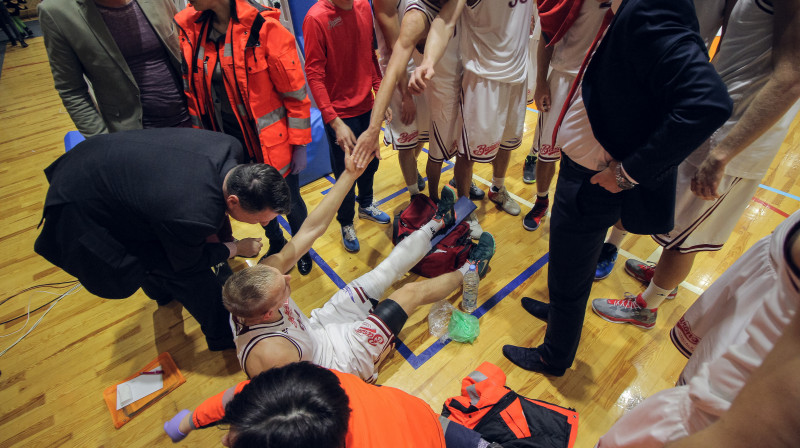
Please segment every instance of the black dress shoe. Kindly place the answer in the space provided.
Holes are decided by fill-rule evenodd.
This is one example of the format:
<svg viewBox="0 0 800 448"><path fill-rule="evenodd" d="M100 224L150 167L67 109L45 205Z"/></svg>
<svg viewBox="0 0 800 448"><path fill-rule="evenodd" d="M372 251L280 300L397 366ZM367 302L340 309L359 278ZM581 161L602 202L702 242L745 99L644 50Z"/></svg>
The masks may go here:
<svg viewBox="0 0 800 448"><path fill-rule="evenodd" d="M502 349L503 355L513 363L518 366L526 370L541 373L547 375L559 377L565 375L566 369L559 369L551 367L542 360L538 348L528 348L511 345L505 345Z"/></svg>
<svg viewBox="0 0 800 448"><path fill-rule="evenodd" d="M310 253L307 253L298 260L297 264L298 272L302 275L308 275L312 269L313 263L311 258Z"/></svg>
<svg viewBox="0 0 800 448"><path fill-rule="evenodd" d="M524 309L529 313L535 317L547 322L549 313L549 304L533 299L529 297L523 297L521 300L521 304Z"/></svg>

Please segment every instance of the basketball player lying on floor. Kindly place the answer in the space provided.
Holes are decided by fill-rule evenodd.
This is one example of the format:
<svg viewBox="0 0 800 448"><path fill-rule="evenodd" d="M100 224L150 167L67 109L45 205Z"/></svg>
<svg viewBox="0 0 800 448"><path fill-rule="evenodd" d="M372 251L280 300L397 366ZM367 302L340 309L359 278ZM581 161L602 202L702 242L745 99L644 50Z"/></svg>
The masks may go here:
<svg viewBox="0 0 800 448"><path fill-rule="evenodd" d="M427 403L398 389L367 384L350 374L327 370L307 362L299 362L266 371L206 400L193 411L184 410L164 424L164 430L175 443L182 440L194 429L220 424L230 425L222 439L223 446L239 448L259 447L302 448L308 447L321 448L482 448L500 446L483 441L478 433L436 414Z"/></svg>
<svg viewBox="0 0 800 448"><path fill-rule="evenodd" d="M260 264L235 273L223 286L223 304L231 312L237 352L243 370L251 377L271 368L298 361L310 361L323 367L354 374L371 383L377 379L377 367L394 345L394 339L403 327L409 315L419 306L435 302L446 297L459 287L470 264L475 264L480 275L484 275L495 249L495 243L491 234L484 232L477 245L472 248L467 261L460 269L429 279L404 285L383 301L378 302L387 288L404 275L429 252L433 235L454 225L455 193L447 186L442 192L437 211L433 219L401 241L376 268L353 281L333 295L323 307L313 310L309 319L291 299L290 275L283 275L297 262L296 257L307 252L315 238L307 238L304 233L309 222L314 226L331 221L341 200L332 190L308 218L296 236L278 253L264 259ZM341 177L333 189L343 183Z"/></svg>

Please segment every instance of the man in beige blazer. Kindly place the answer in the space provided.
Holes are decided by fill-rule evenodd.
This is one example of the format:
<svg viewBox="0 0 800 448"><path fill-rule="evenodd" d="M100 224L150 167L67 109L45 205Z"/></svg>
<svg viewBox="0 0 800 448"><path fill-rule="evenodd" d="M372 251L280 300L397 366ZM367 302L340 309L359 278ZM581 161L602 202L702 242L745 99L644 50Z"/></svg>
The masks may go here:
<svg viewBox="0 0 800 448"><path fill-rule="evenodd" d="M37 7L56 89L78 130L86 137L98 134L148 127L159 127L189 125L180 85L180 55L176 27L172 19L177 11L171 0L46 0Z"/></svg>

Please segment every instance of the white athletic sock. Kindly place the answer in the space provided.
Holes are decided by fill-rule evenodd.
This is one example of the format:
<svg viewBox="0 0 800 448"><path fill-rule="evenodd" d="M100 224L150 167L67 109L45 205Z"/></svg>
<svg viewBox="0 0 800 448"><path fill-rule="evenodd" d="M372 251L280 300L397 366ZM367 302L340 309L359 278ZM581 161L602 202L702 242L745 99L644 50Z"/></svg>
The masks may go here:
<svg viewBox="0 0 800 448"><path fill-rule="evenodd" d="M464 262L466 263L460 268L457 270L463 274L464 275L468 272L469 268L471 265L472 264L468 262Z"/></svg>
<svg viewBox="0 0 800 448"><path fill-rule="evenodd" d="M667 289L661 288L651 281L648 286L646 290L642 294L642 298L646 303L646 307L649 309L655 309L659 307L662 302L663 302L672 291L672 289Z"/></svg>
<svg viewBox="0 0 800 448"><path fill-rule="evenodd" d="M424 232L427 236L430 241L436 233L444 226L443 220L430 219L430 221L418 229L417 231Z"/></svg>
<svg viewBox="0 0 800 448"><path fill-rule="evenodd" d="M540 198L544 198L548 197L549 193L549 191L545 191L547 192L537 192L537 197Z"/></svg>
<svg viewBox="0 0 800 448"><path fill-rule="evenodd" d="M499 178L493 177L492 182L492 191L496 192L500 190L504 185L504 179L506 178Z"/></svg>
<svg viewBox="0 0 800 448"><path fill-rule="evenodd" d="M415 195L420 193L420 191L417 183L416 182L412 184L407 186L408 191L411 196Z"/></svg>
<svg viewBox="0 0 800 448"><path fill-rule="evenodd" d="M427 254L431 247L429 232L419 229L409 235L399 243L385 259L375 268L352 282L364 288L369 297L381 297L387 288L402 277ZM423 227L428 227L432 221Z"/></svg>
<svg viewBox="0 0 800 448"><path fill-rule="evenodd" d="M627 231L618 229L616 226L612 226L611 231L607 238L605 242L613 245L618 248L619 248L621 244L625 237L628 233Z"/></svg>

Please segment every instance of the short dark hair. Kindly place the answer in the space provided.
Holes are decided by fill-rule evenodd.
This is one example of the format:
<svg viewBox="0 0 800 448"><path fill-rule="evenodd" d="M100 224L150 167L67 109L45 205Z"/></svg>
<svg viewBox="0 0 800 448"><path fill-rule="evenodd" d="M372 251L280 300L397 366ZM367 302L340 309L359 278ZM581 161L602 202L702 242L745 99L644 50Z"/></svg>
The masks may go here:
<svg viewBox="0 0 800 448"><path fill-rule="evenodd" d="M308 362L298 362L270 369L256 376L226 405L224 422L229 424L234 436L232 447L237 448L257 447L262 448L301 448L305 447L336 448L344 447L350 415L349 399L335 374L328 370Z"/></svg>
<svg viewBox="0 0 800 448"><path fill-rule="evenodd" d="M292 197L288 185L278 170L269 165L258 163L240 164L233 168L227 178L226 184L227 194L238 196L240 205L245 211L254 213L270 209L280 214L287 214L290 209Z"/></svg>

